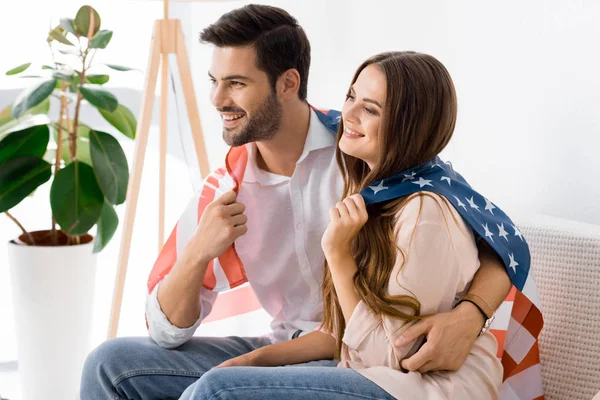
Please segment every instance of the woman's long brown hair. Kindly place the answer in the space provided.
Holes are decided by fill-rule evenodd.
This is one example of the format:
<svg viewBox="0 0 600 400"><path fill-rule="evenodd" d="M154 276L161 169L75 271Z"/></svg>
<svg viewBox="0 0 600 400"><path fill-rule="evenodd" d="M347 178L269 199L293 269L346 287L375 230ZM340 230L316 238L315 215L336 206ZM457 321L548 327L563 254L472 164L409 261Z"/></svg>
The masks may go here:
<svg viewBox="0 0 600 400"><path fill-rule="evenodd" d="M457 104L454 86L447 69L435 57L415 52L385 52L367 59L357 70L352 81L354 85L362 70L370 65L375 65L385 74L387 83L387 95L380 123L379 136L379 150L380 158L372 170L361 160L342 153L338 147L335 155L344 178L343 198L358 192L374 182L402 172L432 159L444 149L450 140L454 130L457 111ZM377 314L410 321L420 318L420 302L413 296L403 295L393 296L388 294L387 289L398 253L404 262L406 255L396 245L395 227L398 215L406 201L404 197L384 203L367 206L369 217L368 221L355 238L352 245L352 254L359 268L353 279L357 293L371 311ZM326 264L323 286L323 297L324 311L322 328L330 332L334 332L337 338L336 359L340 357L343 333L345 329L345 320L339 304L329 269ZM343 121L340 121L337 137L338 144L344 130Z"/></svg>

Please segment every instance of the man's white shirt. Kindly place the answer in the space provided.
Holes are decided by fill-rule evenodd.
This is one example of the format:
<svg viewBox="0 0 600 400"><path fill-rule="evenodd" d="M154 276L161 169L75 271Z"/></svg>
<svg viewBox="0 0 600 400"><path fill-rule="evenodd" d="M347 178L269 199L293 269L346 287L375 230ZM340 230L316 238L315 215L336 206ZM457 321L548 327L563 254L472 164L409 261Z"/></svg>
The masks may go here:
<svg viewBox="0 0 600 400"><path fill-rule="evenodd" d="M236 250L244 265L248 279L261 305L272 317L270 338L273 343L289 340L296 331L310 332L318 326L322 319L321 285L323 277L325 259L321 247L321 239L329 220L329 211L340 200L343 182L335 157L335 137L311 110L309 129L302 154L291 177L273 174L258 168L256 162L256 145L252 143L246 145L249 153L248 163L237 200L246 206L245 214L248 218L247 233L235 241ZM171 348L177 347L191 338L203 319L209 314L218 294L203 289L201 293L201 314L196 322L189 328L180 328L172 325L162 311L157 296L159 283L148 297L146 305L146 316L151 337L162 347Z"/></svg>

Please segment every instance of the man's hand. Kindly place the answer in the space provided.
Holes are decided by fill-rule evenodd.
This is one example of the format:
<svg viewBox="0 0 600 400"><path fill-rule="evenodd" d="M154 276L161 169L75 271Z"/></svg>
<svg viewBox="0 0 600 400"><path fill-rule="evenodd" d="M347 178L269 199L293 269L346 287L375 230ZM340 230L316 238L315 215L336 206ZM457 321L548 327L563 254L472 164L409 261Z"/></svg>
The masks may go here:
<svg viewBox="0 0 600 400"><path fill-rule="evenodd" d="M199 299L206 270L210 261L224 253L233 242L247 231L246 224L247 218L243 213L245 206L240 203L236 202L237 194L231 190L208 205L205 209L193 235L187 243L182 254L177 260L170 273L163 279L158 288L158 301L163 312L171 323L177 327L184 328L192 326L202 311Z"/></svg>
<svg viewBox="0 0 600 400"><path fill-rule="evenodd" d="M485 321L481 312L472 304L468 302L462 302L452 311L441 313L425 318L409 328L396 340L395 345L401 347L416 340L420 335L426 335L426 342L413 356L401 362L402 367L407 370L425 373L429 371L444 370L456 371L461 367L469 353Z"/></svg>
<svg viewBox="0 0 600 400"><path fill-rule="evenodd" d="M236 202L237 194L233 191L229 191L207 206L202 215L198 224L196 231L188 244L193 252L200 252L201 256L201 263L207 263L224 253L227 249L238 238L247 232L246 222L247 218L243 213L245 209L244 204Z"/></svg>

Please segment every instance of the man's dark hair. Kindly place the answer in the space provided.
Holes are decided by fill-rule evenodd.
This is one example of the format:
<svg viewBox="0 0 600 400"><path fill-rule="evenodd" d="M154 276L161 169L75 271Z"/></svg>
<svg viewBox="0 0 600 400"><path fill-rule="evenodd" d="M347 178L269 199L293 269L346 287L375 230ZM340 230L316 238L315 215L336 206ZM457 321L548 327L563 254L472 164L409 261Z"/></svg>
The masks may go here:
<svg viewBox="0 0 600 400"><path fill-rule="evenodd" d="M270 82L274 91L277 78L285 71L292 68L297 70L301 80L298 95L301 100L306 100L307 94L307 86L310 63L310 44L304 31L298 23L296 19L280 8L269 6L252 4L234 10L223 15L220 19L203 30L200 35L201 42L213 44L218 47L231 47L251 45L255 48L257 56L257 67L267 73Z"/></svg>

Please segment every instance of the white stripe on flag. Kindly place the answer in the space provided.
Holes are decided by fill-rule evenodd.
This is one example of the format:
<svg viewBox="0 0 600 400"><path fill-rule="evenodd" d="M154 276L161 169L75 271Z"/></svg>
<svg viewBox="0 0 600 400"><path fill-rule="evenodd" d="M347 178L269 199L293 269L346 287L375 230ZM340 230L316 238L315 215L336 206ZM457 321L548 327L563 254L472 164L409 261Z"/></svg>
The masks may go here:
<svg viewBox="0 0 600 400"><path fill-rule="evenodd" d="M262 336L271 332L270 325L272 318L264 309L261 309L247 313L235 316L216 321L201 324L194 336L217 336L221 337L231 335L246 337Z"/></svg>
<svg viewBox="0 0 600 400"><path fill-rule="evenodd" d="M541 304L537 288L535 281L533 277L533 271L530 270L522 292L525 296L529 298L532 303L541 311Z"/></svg>
<svg viewBox="0 0 600 400"><path fill-rule="evenodd" d="M527 354L535 342L537 340L524 327L511 317L507 334L505 347L506 351L517 364L520 364Z"/></svg>
<svg viewBox="0 0 600 400"><path fill-rule="evenodd" d="M541 364L537 364L507 379L502 385L500 389L500 400L517 400L534 399L543 396L543 389L541 379Z"/></svg>
<svg viewBox="0 0 600 400"><path fill-rule="evenodd" d="M221 174L217 176L218 189L216 187L214 199L216 199L215 200L219 198L225 193L233 189L234 185L234 182L231 176L227 173L223 174Z"/></svg>
<svg viewBox="0 0 600 400"><path fill-rule="evenodd" d="M216 281L216 285L215 286L214 291L224 291L230 289L229 282L217 257L213 261L213 269Z"/></svg>
<svg viewBox="0 0 600 400"><path fill-rule="evenodd" d="M495 314L495 318L490 328L494 330L507 330L511 316L512 309L513 305L513 301L504 301L498 309Z"/></svg>
<svg viewBox="0 0 600 400"><path fill-rule="evenodd" d="M183 249L194 233L197 226L198 216L198 208L199 196L194 196L191 202L189 202L187 207L177 223L176 242L176 249L177 255L182 254Z"/></svg>
<svg viewBox="0 0 600 400"><path fill-rule="evenodd" d="M503 382L499 390L499 399L502 400L523 400L515 393L513 389L509 384L508 382Z"/></svg>
<svg viewBox="0 0 600 400"><path fill-rule="evenodd" d="M232 177L227 173L226 173L224 177L218 181L221 187L222 186L224 191L228 191L233 189L235 183Z"/></svg>

